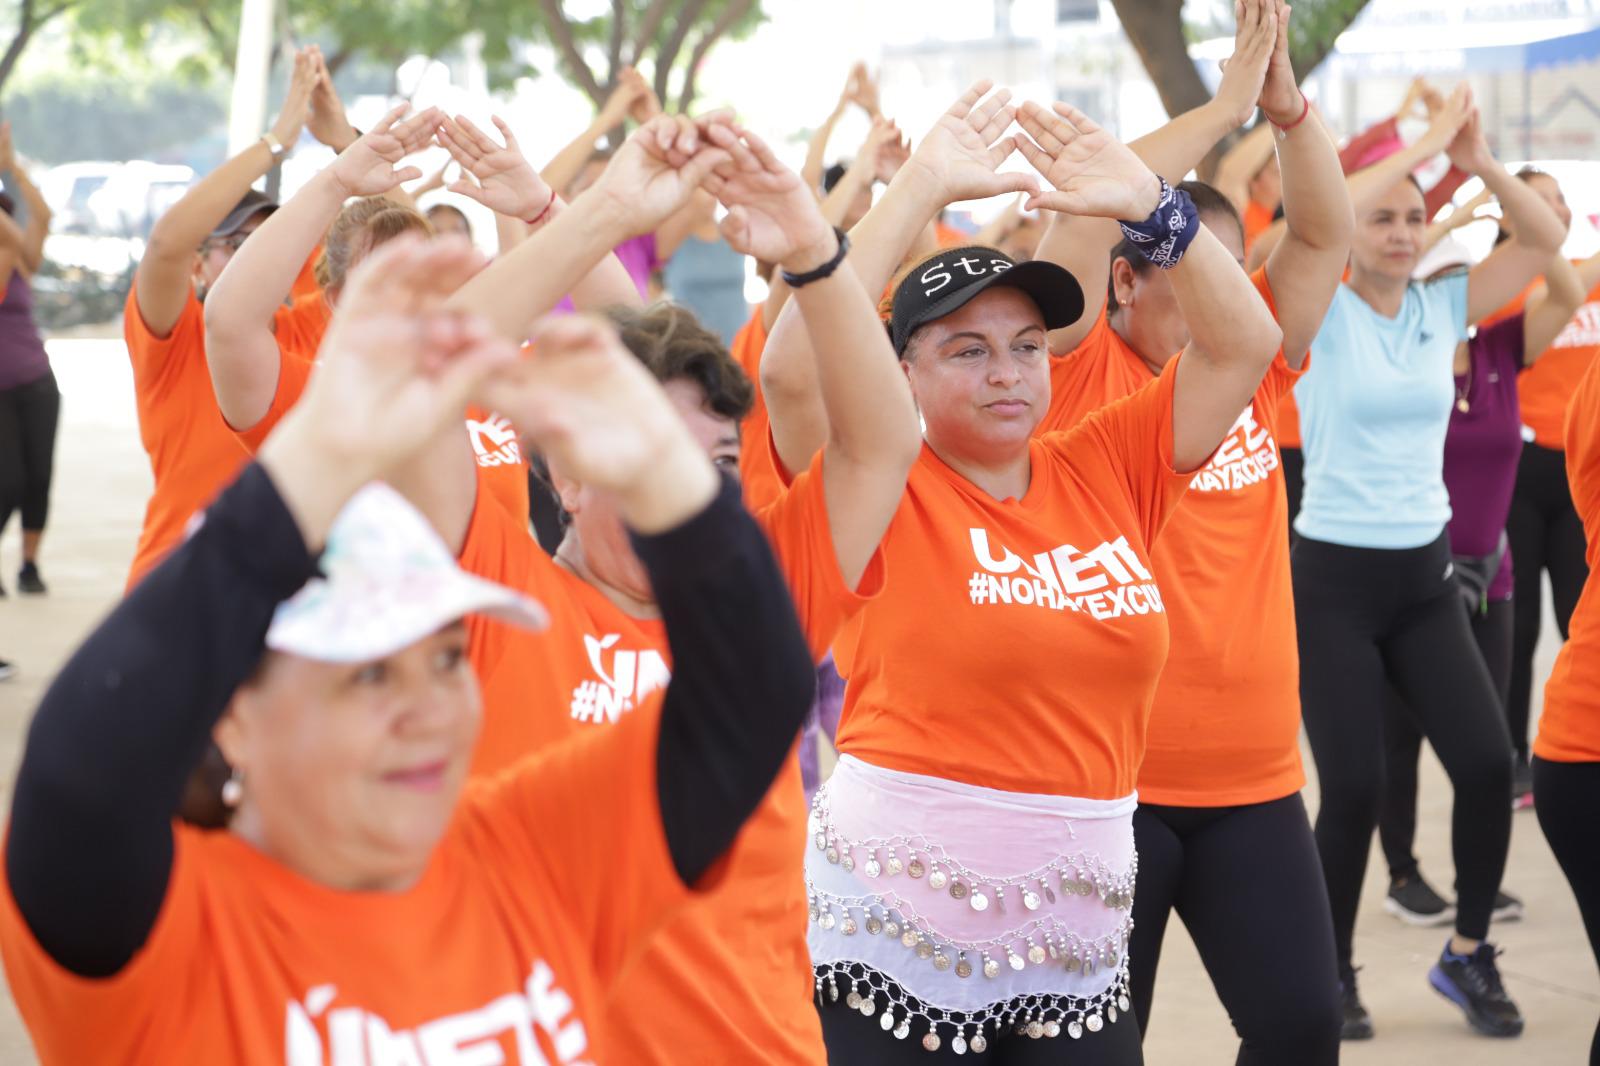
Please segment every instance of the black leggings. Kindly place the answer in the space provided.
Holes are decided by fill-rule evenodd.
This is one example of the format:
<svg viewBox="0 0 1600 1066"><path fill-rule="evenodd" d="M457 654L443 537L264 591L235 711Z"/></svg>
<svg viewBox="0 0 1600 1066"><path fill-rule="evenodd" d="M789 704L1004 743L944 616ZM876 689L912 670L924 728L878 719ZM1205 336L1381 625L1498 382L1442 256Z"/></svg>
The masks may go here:
<svg viewBox="0 0 1600 1066"><path fill-rule="evenodd" d="M1065 1032L1053 1038L1036 1039L1012 1033L996 1036L992 1029L987 1030L988 1046L982 1055L969 1051L958 1057L951 1049L952 1028L940 1026L941 1046L937 1052L927 1052L920 1043L927 1032L926 1025L912 1024L910 1036L901 1041L882 1029L879 1015L868 1018L846 1005L847 982L839 981L840 997L836 1003L827 999L826 992L818 1002L829 1066L934 1066L939 1063L974 1062L998 1066L1142 1066L1143 1058L1138 1027L1134 1018L1124 1015L1095 1034L1085 1033L1081 1039L1073 1040Z"/></svg>
<svg viewBox="0 0 1600 1066"><path fill-rule="evenodd" d="M1418 862L1413 853L1417 805L1418 764L1423 733L1402 700L1391 688L1392 712L1384 717L1386 786L1379 824L1379 835L1393 881L1414 876L1418 871ZM1513 601L1489 602L1487 613L1474 613L1470 619L1470 627L1502 706L1508 690L1512 649Z"/></svg>
<svg viewBox="0 0 1600 1066"><path fill-rule="evenodd" d="M41 532L46 525L53 472L53 455L60 410L60 394L52 371L32 382L0 391L0 534L4 531L13 511L20 510L22 528L29 532Z"/></svg>
<svg viewBox="0 0 1600 1066"><path fill-rule="evenodd" d="M1538 799L1535 809L1541 828L1576 898L1594 956L1600 962L1600 851L1595 848L1595 826L1600 823L1600 762L1564 763L1534 757L1532 767L1535 793ZM1600 1066L1600 1025L1591 1044L1589 1060L1591 1066Z"/></svg>
<svg viewBox="0 0 1600 1066"><path fill-rule="evenodd" d="M1584 531L1573 504L1566 475L1564 452L1529 443L1523 448L1506 528L1514 567L1515 634L1508 704L1511 738L1516 751L1525 758L1528 754L1529 722L1534 656L1543 622L1542 573L1549 572L1555 617L1562 641L1566 640L1570 618L1587 576Z"/></svg>
<svg viewBox="0 0 1600 1066"><path fill-rule="evenodd" d="M1141 1030L1148 1027L1157 968L1169 914L1174 908L1185 924L1240 1039L1239 1066L1315 1066L1339 1062L1341 1011L1333 933L1320 863L1301 797L1296 793L1278 800L1242 806L1203 809L1140 804L1133 819L1139 862L1129 954L1131 995Z"/></svg>
<svg viewBox="0 0 1600 1066"><path fill-rule="evenodd" d="M1447 540L1442 533L1433 543L1417 549L1357 549L1300 537L1291 555L1297 619L1303 717L1320 779L1321 801L1315 832L1331 906L1341 977L1352 977L1352 940L1364 875L1383 790L1384 717L1391 683L1400 693L1441 760L1454 788L1452 841L1459 892L1456 932L1467 939L1484 939L1507 856L1511 824L1512 755L1506 726L1455 586Z"/></svg>

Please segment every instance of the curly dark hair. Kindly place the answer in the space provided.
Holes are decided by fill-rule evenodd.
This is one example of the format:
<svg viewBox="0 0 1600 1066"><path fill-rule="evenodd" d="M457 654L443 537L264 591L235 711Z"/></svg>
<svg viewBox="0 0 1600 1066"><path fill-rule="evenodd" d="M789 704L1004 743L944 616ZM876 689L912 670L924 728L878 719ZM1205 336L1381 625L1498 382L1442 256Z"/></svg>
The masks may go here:
<svg viewBox="0 0 1600 1066"><path fill-rule="evenodd" d="M662 384L683 379L698 385L705 395L707 409L720 416L741 421L750 412L754 401L754 386L742 367L734 360L720 336L704 326L691 309L671 302L660 302L645 308L615 308L605 315L615 325L625 345Z"/></svg>

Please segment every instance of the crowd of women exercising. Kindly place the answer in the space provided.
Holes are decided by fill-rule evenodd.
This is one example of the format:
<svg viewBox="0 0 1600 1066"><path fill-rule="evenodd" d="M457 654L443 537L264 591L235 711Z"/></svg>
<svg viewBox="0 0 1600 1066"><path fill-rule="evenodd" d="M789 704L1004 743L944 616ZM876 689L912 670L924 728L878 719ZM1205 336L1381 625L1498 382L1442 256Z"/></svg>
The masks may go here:
<svg viewBox="0 0 1600 1066"><path fill-rule="evenodd" d="M1293 78L1283 0L1240 0L1236 45L1214 100L1125 145L1080 110L978 82L913 139L881 114L871 77L857 69L799 175L737 114L667 115L631 73L585 135L541 171L502 124L398 107L365 132L351 127L316 48L299 53L284 108L268 135L199 181L155 226L126 307L125 332L155 485L126 596L71 657L37 708L17 778L5 853L0 943L8 983L44 1064L227 1062L321 1066L528 1063L1139 1064L1168 918L1187 926L1250 1066L1336 1063L1342 1042L1384 1034L1357 994L1354 934L1370 842L1381 825L1395 915L1450 929L1424 979L1442 996L1438 1025L1515 1038L1525 1026L1489 935L1522 905L1502 890L1513 811L1528 793L1596 944L1600 920L1600 592L1585 584L1584 536L1600 539L1600 263L1560 257L1572 216L1552 178L1496 160L1469 90L1416 89L1420 137L1391 120L1340 149ZM651 270L691 241L760 263L770 294L727 339L681 301L651 301ZM1455 902L1428 885L1413 856L1418 749L1426 738L1452 784ZM495 212L499 254L485 262L454 207L418 211L408 157L437 144L461 167L449 190ZM1527 715L1541 571L1549 571L1565 637L1530 750ZM251 189L305 133L338 156L281 206ZM829 130L856 104L874 120L855 158L824 173ZM1448 235L1498 203L1495 250L1471 263ZM1014 201L975 237L948 224L947 206L998 197ZM1184 177L1259 112L1209 185ZM1302 801L1301 722L1319 773L1315 824ZM838 763L818 785L816 733L832 738ZM595 138L627 118L633 130L603 157ZM1434 221L1469 178L1483 196ZM1425 190L1413 174L1441 156L1451 168ZM27 254L7 290L26 301Z"/></svg>

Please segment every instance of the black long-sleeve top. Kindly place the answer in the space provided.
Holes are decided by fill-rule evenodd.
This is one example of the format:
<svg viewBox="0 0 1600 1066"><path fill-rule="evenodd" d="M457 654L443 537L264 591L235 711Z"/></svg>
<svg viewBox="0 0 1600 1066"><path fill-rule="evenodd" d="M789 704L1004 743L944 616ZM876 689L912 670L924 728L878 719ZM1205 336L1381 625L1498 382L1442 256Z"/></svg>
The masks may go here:
<svg viewBox="0 0 1600 1066"><path fill-rule="evenodd" d="M85 641L47 691L30 729L16 788L5 859L12 896L36 941L61 967L84 977L119 973L148 939L166 893L174 855L171 819L186 782L233 693L258 664L274 609L315 573L316 560L264 469L252 464L209 510L204 525L136 588ZM657 786L662 825L674 866L685 883L696 882L725 850L770 787L809 708L815 676L785 583L764 536L741 506L737 488L726 480L711 505L681 526L659 535L634 537L634 547L649 573L667 631L675 668L662 706L657 753Z"/></svg>

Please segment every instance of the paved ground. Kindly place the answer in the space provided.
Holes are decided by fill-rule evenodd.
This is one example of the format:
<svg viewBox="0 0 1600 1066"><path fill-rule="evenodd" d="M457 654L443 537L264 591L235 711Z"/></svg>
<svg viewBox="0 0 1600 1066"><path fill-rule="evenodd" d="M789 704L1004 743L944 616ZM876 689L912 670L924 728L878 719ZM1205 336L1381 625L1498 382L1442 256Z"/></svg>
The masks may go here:
<svg viewBox="0 0 1600 1066"><path fill-rule="evenodd" d="M1380 862L1375 856L1358 931L1357 953L1364 995L1378 1027L1378 1040L1348 1047L1343 1060L1360 1066L1449 1062L1454 1066L1515 1063L1582 1063L1600 1007L1600 984L1574 904L1531 814L1517 814L1507 888L1527 900L1527 920L1495 929L1494 938L1508 951L1502 962L1509 986L1528 1017L1528 1031L1519 1041L1497 1042L1471 1035L1455 1010L1427 987L1424 974L1443 942L1443 932L1405 928L1381 911ZM17 661L23 673L0 688L0 794L7 798L30 710L62 658L120 593L150 483L134 420L130 374L119 342L63 339L50 347L65 398L54 512L43 562L53 592L47 599L0 599L0 655ZM1150 1063L1220 1066L1233 1061L1237 1042L1180 924L1174 923L1166 948L1147 1054ZM1420 845L1425 870L1440 888L1452 883L1448 846L1449 788L1431 755L1425 758ZM27 1064L35 1061L9 999L0 1000L0 1064ZM13 590L18 550L14 532L0 543L0 575ZM1541 683L1554 649L1548 640L1541 652Z"/></svg>

